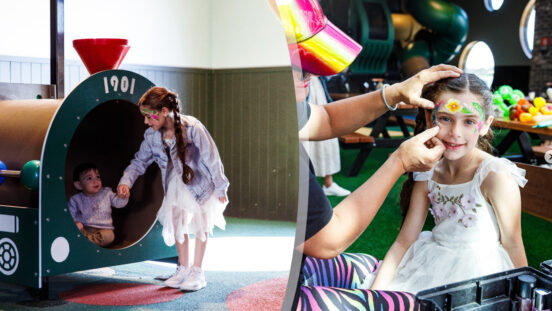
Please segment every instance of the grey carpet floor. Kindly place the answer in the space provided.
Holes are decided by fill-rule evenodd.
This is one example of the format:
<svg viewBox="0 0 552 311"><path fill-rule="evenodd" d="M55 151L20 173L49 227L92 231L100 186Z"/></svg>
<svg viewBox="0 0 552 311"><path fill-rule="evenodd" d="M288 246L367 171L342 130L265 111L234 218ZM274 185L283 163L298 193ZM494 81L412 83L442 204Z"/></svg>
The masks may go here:
<svg viewBox="0 0 552 311"><path fill-rule="evenodd" d="M74 288L113 283L134 283L162 285L162 281L156 280L156 276L175 272L175 258L158 261L149 261L77 272L51 277L49 299L40 301L31 295L28 289L19 285L0 283L0 310L152 310L227 310L225 300L229 294L245 286L262 281L277 278L288 278L295 224L290 222L254 220L227 218L227 231L216 230L208 245L204 263L205 276L208 283L206 288L196 292L186 292L178 299L161 303L132 306L99 306L73 303L64 301L58 298L57 294Z"/></svg>

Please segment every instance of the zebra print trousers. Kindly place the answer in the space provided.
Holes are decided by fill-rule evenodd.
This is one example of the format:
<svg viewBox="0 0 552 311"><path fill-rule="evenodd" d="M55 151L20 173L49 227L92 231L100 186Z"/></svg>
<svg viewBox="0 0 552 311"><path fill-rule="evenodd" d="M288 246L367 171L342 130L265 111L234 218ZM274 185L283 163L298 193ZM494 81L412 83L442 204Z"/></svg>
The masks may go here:
<svg viewBox="0 0 552 311"><path fill-rule="evenodd" d="M408 310L420 310L414 294L402 292L360 289L358 288L367 276L375 272L379 262L375 257L365 254L345 253L331 259L318 259L307 256L304 261L299 297L297 304L297 310L376 310L380 311L395 310L399 311Z"/></svg>

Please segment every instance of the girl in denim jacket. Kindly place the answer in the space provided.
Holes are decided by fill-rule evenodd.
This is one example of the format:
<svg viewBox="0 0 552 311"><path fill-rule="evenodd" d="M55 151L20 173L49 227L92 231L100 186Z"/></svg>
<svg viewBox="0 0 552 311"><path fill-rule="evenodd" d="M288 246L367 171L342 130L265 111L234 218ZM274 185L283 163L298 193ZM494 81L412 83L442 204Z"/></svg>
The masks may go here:
<svg viewBox="0 0 552 311"><path fill-rule="evenodd" d="M176 243L179 260L179 264L176 273L164 282L167 286L192 291L198 290L206 286L204 274L201 268L208 236L215 226L225 230L225 223L223 212L228 203L227 190L229 183L224 173L223 166L216 145L205 127L195 117L179 114L179 101L177 95L162 87L153 87L139 99L139 108L144 117L144 122L150 127L146 130L139 150L130 164L125 170L117 188L118 195L124 198L129 197L131 188L138 176L142 175L150 164L155 161L161 170L163 185L165 196L161 207L158 212L158 220L163 226L162 234L166 244L170 246ZM193 264L189 266L189 234L196 234Z"/></svg>

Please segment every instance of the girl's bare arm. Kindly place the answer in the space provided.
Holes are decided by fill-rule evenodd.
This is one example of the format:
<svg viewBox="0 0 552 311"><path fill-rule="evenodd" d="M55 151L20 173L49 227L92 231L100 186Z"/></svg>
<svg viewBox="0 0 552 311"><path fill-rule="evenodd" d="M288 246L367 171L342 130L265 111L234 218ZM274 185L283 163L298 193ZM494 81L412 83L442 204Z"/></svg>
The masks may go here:
<svg viewBox="0 0 552 311"><path fill-rule="evenodd" d="M495 211L500 232L500 240L503 246L508 253L515 267L527 266L528 265L521 233L521 199L519 187L510 173L506 170L502 170L498 172L491 172L484 181L481 186L482 192Z"/></svg>
<svg viewBox="0 0 552 311"><path fill-rule="evenodd" d="M396 274L396 270L409 247L416 241L423 227L427 216L429 200L428 199L428 192L427 181L419 181L414 183L411 199L408 212L406 218L397 238L388 251L380 267L373 283L371 289L376 289L385 290Z"/></svg>

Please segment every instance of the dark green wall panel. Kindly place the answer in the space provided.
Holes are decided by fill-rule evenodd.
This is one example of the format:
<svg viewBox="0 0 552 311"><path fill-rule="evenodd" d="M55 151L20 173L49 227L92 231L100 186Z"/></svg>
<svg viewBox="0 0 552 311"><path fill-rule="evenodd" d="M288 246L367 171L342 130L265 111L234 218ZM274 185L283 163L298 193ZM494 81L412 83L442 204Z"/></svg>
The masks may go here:
<svg viewBox="0 0 552 311"><path fill-rule="evenodd" d="M298 165L297 120L291 73L290 68L265 68L261 69L245 69L215 70L213 74L212 123L213 135L219 147L227 175L231 183L229 194L231 203L225 214L229 216L270 219L295 220L297 207Z"/></svg>
<svg viewBox="0 0 552 311"><path fill-rule="evenodd" d="M212 95L213 91L211 86L212 82L213 70L195 69L186 69L179 72L180 74L169 80L178 83L176 89L179 94L183 113L195 116L205 124L210 124L212 120Z"/></svg>
<svg viewBox="0 0 552 311"><path fill-rule="evenodd" d="M183 112L197 117L204 123L212 135L218 147L230 184L229 193L230 203L225 213L227 216L295 221L297 208L298 166L297 118L291 70L288 66L284 68L258 68L213 70L191 69L180 70L181 74L169 81L179 83L173 88L179 92Z"/></svg>

